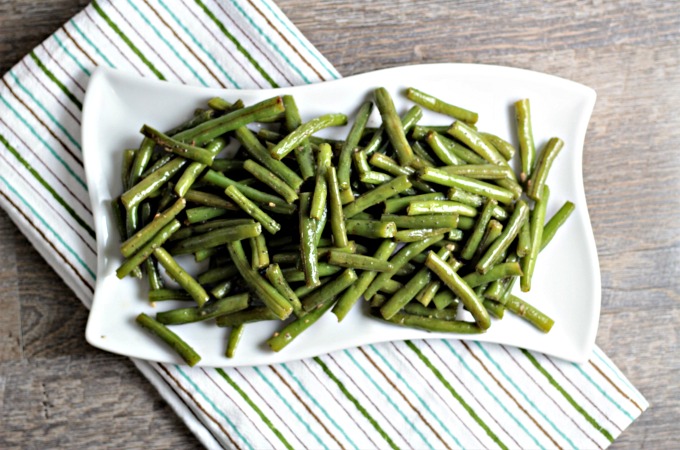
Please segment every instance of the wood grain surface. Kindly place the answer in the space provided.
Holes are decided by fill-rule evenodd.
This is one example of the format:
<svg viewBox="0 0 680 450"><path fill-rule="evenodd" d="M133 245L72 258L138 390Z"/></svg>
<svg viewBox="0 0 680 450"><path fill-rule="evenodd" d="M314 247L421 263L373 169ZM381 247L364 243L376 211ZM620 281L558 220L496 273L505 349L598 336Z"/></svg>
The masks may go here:
<svg viewBox="0 0 680 450"><path fill-rule="evenodd" d="M597 91L598 99L585 141L584 183L602 271L602 312L597 342L652 405L610 448L617 449L649 448L662 449L677 448L677 432L680 419L680 131L680 8L676 1L488 1L334 1L277 0L284 12L344 76L404 64L439 62L463 62L506 65L550 73L588 85ZM0 448L198 448L198 442L128 359L89 348L84 339L87 311L4 214L0 215ZM88 3L84 0L1 0L0 5L0 74L4 72Z"/></svg>

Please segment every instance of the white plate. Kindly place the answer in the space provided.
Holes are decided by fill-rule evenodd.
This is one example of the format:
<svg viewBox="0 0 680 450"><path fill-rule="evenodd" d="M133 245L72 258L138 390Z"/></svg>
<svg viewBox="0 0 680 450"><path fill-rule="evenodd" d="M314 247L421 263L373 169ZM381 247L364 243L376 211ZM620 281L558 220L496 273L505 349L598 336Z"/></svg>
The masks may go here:
<svg viewBox="0 0 680 450"><path fill-rule="evenodd" d="M120 166L122 149L137 147L140 141L139 129L145 123L159 129L167 129L181 122L214 95L234 101L240 97L247 105L275 95L293 94L304 120L329 112L344 112L351 116L376 87L385 86L394 97L397 110L402 112L412 105L401 94L406 87L412 86L479 113L478 128L515 141L513 101L530 97L535 141L538 149L552 136L560 137L566 142L550 173L551 198L548 211L549 217L568 199L575 203L576 211L539 258L530 293L520 296L554 318L556 322L551 332L545 335L512 314L494 322L486 334L465 336L429 332L392 325L368 317L363 304L355 308L341 324L329 313L281 352L272 352L263 342L281 325L269 322L249 325L234 359L224 357L227 330L204 323L183 325L174 329L202 355L201 366L236 366L269 364L310 357L346 348L384 341L425 338L458 338L500 343L538 351L576 362L586 362L594 344L599 318L601 294L600 277L596 248L587 210L582 177L582 155L584 138L596 96L593 90L585 86L549 75L505 67L458 64L437 64L393 68L314 85L268 90L219 90L179 85L142 78L105 68L99 68L90 80L84 104L82 133L85 167L96 226L98 259L96 290L85 336L90 344L111 352L159 362L178 362L177 356L135 324L134 319L140 312L152 313L178 306L166 303L151 307L146 300L147 283L131 278L117 280L114 270L123 262L118 250L120 243L110 209L110 200L121 193ZM449 119L426 111L422 124L447 124ZM326 137L344 138L348 127L323 131ZM374 111L370 125L379 123L379 115Z"/></svg>

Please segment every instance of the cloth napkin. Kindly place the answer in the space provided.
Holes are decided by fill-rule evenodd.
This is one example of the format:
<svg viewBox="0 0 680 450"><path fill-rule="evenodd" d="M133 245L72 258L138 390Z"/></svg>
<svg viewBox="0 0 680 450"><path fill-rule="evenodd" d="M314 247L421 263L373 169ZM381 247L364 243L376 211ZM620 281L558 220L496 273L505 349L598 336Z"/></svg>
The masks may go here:
<svg viewBox="0 0 680 450"><path fill-rule="evenodd" d="M207 448L522 448L606 448L649 404L599 348L587 364L577 365L516 348L453 340L431 340L370 345L306 360L272 366L229 369L194 368L134 361ZM91 72L100 65L173 82L230 88L263 88L320 82L340 77L330 63L310 44L270 0L114 0L96 0L5 74L0 85L0 204L46 260L88 308L91 304L96 268L95 241L80 142L81 106Z"/></svg>

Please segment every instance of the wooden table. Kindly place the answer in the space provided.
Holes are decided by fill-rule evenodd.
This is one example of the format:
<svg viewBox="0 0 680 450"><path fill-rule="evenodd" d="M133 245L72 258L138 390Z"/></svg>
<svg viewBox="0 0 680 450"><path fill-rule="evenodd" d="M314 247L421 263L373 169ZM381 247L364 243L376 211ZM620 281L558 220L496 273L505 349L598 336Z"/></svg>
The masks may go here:
<svg viewBox="0 0 680 450"><path fill-rule="evenodd" d="M555 74L593 87L599 96L585 142L584 177L587 198L599 254L602 276L602 313L597 343L650 402L652 407L613 444L612 448L677 448L676 436L680 419L680 204L680 11L675 1L511 2L389 1L331 1L279 0L285 13L342 74L347 75L403 64L434 62L463 62L507 65ZM87 311L34 250L4 213L0 213L0 447L55 448L140 448L199 447L195 438L127 359L95 350L83 341ZM9 0L0 2L0 73L4 73L24 55L88 3L84 0Z"/></svg>

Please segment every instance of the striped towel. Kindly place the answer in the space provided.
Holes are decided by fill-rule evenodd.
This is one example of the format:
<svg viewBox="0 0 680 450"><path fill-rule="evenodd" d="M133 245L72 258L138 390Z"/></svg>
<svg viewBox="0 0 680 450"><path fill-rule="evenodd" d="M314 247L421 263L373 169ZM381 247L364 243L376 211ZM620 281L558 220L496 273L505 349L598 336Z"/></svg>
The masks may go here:
<svg viewBox="0 0 680 450"><path fill-rule="evenodd" d="M207 448L249 448L606 448L649 404L598 348L587 365L576 365L519 349L474 342L434 340L370 345L297 362L264 367L208 369L134 361ZM0 87L0 205L87 307L91 302L95 277L95 238L79 143L82 99L94 66L102 65L173 82L232 88L262 88L319 82L340 76L269 0L142 0L96 0L5 74Z"/></svg>

